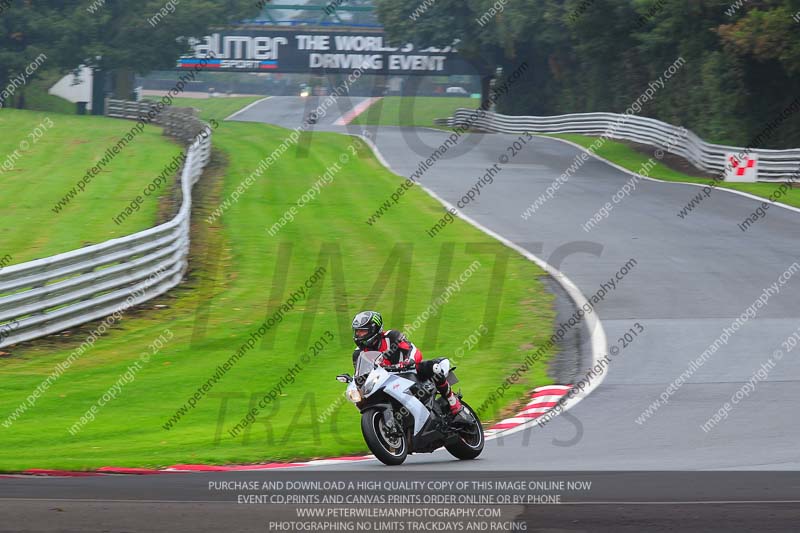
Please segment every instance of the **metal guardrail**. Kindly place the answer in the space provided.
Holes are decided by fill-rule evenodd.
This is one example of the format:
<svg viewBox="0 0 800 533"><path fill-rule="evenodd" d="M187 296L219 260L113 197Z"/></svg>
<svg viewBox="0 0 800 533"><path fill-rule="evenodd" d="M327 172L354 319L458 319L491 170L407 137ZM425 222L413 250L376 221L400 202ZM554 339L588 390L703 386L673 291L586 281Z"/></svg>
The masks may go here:
<svg viewBox="0 0 800 533"><path fill-rule="evenodd" d="M189 144L208 126L195 116L195 108L172 107L159 109L157 103L145 101L140 102L106 99L106 115L110 117L137 120L147 118L149 113L154 116L152 122L164 127L164 134L178 139L185 143Z"/></svg>
<svg viewBox="0 0 800 533"><path fill-rule="evenodd" d="M737 154L747 150L749 154L757 155L759 181L782 181L796 173L800 167L800 149L777 150L751 149L707 143L693 132L650 118L614 113L585 113L551 116L512 116L461 108L457 110L452 118L434 120L437 125L448 126L468 126L490 132L505 133L572 133L628 140L657 147L686 159L698 168L711 173L720 174L724 172L727 162L725 158L727 153Z"/></svg>
<svg viewBox="0 0 800 533"><path fill-rule="evenodd" d="M193 110L163 109L155 123L166 124L164 132L192 142L187 149L186 158L181 174L182 203L176 216L166 223L134 234L52 256L6 267L0 271L0 348L44 336L88 322L113 315L158 296L179 284L188 266L190 231L191 191L211 156L211 129L193 115ZM148 103L112 101L106 109L109 115L137 119L152 108ZM196 137L187 138L189 132L195 132ZM199 135L204 127L207 133Z"/></svg>

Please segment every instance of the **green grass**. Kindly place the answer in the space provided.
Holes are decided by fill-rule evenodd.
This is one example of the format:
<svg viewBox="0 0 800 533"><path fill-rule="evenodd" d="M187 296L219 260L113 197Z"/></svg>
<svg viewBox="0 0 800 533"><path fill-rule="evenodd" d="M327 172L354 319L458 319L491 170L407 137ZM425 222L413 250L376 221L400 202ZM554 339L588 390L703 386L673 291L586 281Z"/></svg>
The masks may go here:
<svg viewBox="0 0 800 533"><path fill-rule="evenodd" d="M148 197L138 212L117 226L112 220L180 151L181 147L161 135L161 128L148 127L119 153L116 158L87 185L84 192L74 197L69 205L57 214L51 210L70 190L134 124L129 121L87 116L82 117L39 112L3 109L0 113L0 195L4 200L4 207L0 213L0 255L9 254L16 263L46 256L129 234L153 226L157 219L158 197Z"/></svg>
<svg viewBox="0 0 800 533"><path fill-rule="evenodd" d="M596 154L631 171L639 172L643 164L650 160L647 156L620 142L608 140L597 150ZM659 162L651 170L647 176L667 181L707 184L712 184L713 180L701 177L688 175L670 168ZM780 185L773 183L732 183L720 182L717 187L741 191L767 199ZM590 147L597 137L587 136L576 134L554 134L548 136L566 139L586 148ZM795 207L800 207L800 189L790 189L778 201Z"/></svg>
<svg viewBox="0 0 800 533"><path fill-rule="evenodd" d="M193 240L195 270L186 284L194 290L178 290L162 301L170 308L136 313L100 339L10 428L1 427L0 470L13 471L32 467L78 469L105 466L161 466L179 463L240 463L307 458L365 452L357 410L347 402L321 425L314 421L343 395L344 386L333 379L336 374L352 370L349 319L362 308L382 309L388 326L404 329L443 291L443 285L455 280L475 259L482 264L437 315L410 335L427 357L452 354L485 321L493 338L457 358L464 397L476 408L529 353L551 336L554 314L551 296L540 281L541 269L458 219L433 240L425 233L443 214L443 208L420 189L409 190L399 205L371 227L364 222L380 202L394 191L401 179L384 169L366 148L350 159L332 181L273 238L266 231L343 153L350 153L351 137L316 132L308 152L289 149L266 174L256 180L221 220L222 226L208 228ZM0 359L0 423L84 337L75 334L73 341L41 343L15 350L13 356ZM226 197L285 136L288 130L256 123L223 123L214 134L217 164L222 154L228 163L222 192ZM161 426L249 336L320 264L328 269L323 281L268 333L268 345L256 344L199 403L169 431ZM228 433L258 397L268 392L323 332L331 330L336 340L307 364L278 399L246 433L233 439ZM100 409L96 419L73 437L66 430L103 395L166 327L175 336L122 390L120 396ZM517 399L532 386L550 383L542 361L505 394L504 405ZM219 201L197 199L196 231L205 225L203 218ZM396 243L403 251L402 274L386 268ZM208 177L198 186L214 197L213 181ZM218 109L204 116L217 119L228 111ZM320 253L329 252L333 261L320 262ZM484 319L487 302L498 307ZM223 264L218 270L209 267L216 259ZM281 279L285 279L285 290L275 291ZM291 249L290 261L280 259ZM497 262L503 275L493 273ZM497 415L500 402L489 415Z"/></svg>
<svg viewBox="0 0 800 533"><path fill-rule="evenodd" d="M386 97L373 105L355 119L352 123L364 125L405 126L434 127L433 120L437 118L446 118L452 116L458 108L477 108L481 100L464 97Z"/></svg>

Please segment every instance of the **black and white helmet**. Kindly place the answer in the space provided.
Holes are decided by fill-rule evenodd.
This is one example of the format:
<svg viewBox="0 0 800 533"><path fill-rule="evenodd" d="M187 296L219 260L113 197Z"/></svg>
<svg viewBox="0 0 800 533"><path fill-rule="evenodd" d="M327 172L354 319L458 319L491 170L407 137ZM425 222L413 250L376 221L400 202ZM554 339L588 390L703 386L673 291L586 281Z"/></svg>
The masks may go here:
<svg viewBox="0 0 800 533"><path fill-rule="evenodd" d="M382 330L383 320L380 313L373 311L362 311L355 316L352 323L353 333L353 339L356 345L362 349L371 348L375 349Z"/></svg>

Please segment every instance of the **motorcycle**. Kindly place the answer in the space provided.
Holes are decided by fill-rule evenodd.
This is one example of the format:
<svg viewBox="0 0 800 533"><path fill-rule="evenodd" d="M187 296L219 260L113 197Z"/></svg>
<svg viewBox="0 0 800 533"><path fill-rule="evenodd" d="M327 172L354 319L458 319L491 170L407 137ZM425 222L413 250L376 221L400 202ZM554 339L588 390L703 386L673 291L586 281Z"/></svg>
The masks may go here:
<svg viewBox="0 0 800 533"><path fill-rule="evenodd" d="M431 381L419 379L414 368L386 367L382 365L383 355L376 351L364 351L357 358L354 378L347 374L338 375L337 380L348 385L345 395L361 411L361 430L367 445L372 453L383 463L390 466L402 464L410 453L430 453L444 446L455 458L463 460L473 459L479 456L484 446L484 432L479 418L469 405L462 401L464 412L458 419L454 419L446 400L437 395L436 387ZM451 387L458 381L451 367L447 379Z"/></svg>

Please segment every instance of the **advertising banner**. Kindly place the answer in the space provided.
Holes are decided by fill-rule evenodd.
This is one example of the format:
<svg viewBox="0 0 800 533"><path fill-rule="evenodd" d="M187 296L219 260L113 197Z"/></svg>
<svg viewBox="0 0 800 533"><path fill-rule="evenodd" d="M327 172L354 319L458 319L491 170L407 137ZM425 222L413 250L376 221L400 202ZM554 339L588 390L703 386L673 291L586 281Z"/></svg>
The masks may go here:
<svg viewBox="0 0 800 533"><path fill-rule="evenodd" d="M476 69L460 57L454 47L420 49L410 44L399 47L388 46L383 32L344 32L329 30L292 30L270 29L266 30L233 30L213 34L194 44L194 55L181 57L177 64L177 69L198 68L213 70L247 72L316 73L350 73L359 68L366 74L397 75L433 75L440 76L477 74Z"/></svg>

